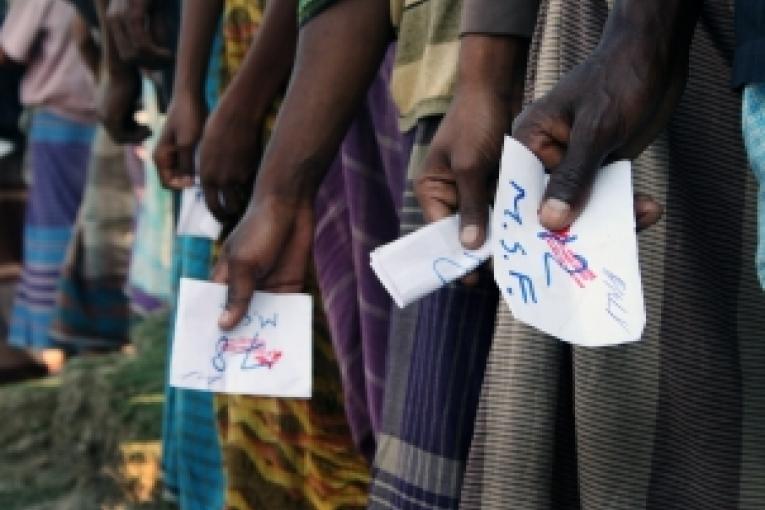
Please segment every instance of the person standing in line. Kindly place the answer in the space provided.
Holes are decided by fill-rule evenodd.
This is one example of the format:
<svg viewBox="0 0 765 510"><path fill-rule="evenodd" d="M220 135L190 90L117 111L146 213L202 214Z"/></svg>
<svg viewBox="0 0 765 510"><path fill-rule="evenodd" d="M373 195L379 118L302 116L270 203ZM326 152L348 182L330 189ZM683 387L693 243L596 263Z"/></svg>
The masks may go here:
<svg viewBox="0 0 765 510"><path fill-rule="evenodd" d="M74 7L64 0L24 0L13 3L0 33L0 61L26 64L21 86L21 98L25 106L34 108L28 152L32 183L25 217L23 268L15 299L9 341L11 345L30 349L54 374L63 366L64 355L49 334L57 287L62 266L82 197L96 118L94 77L87 67L71 34L72 25L78 17Z"/></svg>
<svg viewBox="0 0 765 510"><path fill-rule="evenodd" d="M639 256L648 318L641 342L597 349L567 345L514 319L506 304L501 303L484 382L461 503L463 509L578 510L744 510L765 508L765 299L751 263L756 244L756 184L748 171L740 130L740 97L729 89L730 58L733 54L732 2L701 2L694 0L645 0L585 1L547 0L542 3L532 46L526 96L529 103L513 125L513 136L533 151L551 173L540 208L539 220L549 231L565 228L575 220L604 161L632 158L634 190L656 198L664 206L663 219L639 235ZM658 212L637 209L638 225ZM470 178L479 183L484 175L477 173Z"/></svg>
<svg viewBox="0 0 765 510"><path fill-rule="evenodd" d="M197 457L185 458L189 447L197 450L201 439L205 440L205 461L212 469L212 446L222 449L226 488L224 506L231 509L260 508L361 508L365 505L368 468L354 448L345 418L339 375L317 299L314 326L314 397L309 401L234 395L214 396L220 441L208 433L209 394L172 389L168 393L169 408L166 417L168 445L163 463L167 476L179 471L176 466L202 467ZM178 81L165 128L154 154L164 184L174 189L189 184L195 171L193 157L196 144L200 143L200 162L212 156L213 165L200 164L200 176L212 211L225 225L237 220L248 197L264 144L272 128L274 107L291 70L297 26L297 2L266 2L259 0L227 0L218 4L216 12L222 11L222 60L210 69L208 77L219 77L221 97L209 120L197 86L204 70L192 56L207 53L203 27L215 15L196 16L196 7L213 9L214 5L206 0L186 3L180 49L178 75L190 78ZM179 238L177 257L184 276L207 278L216 244L200 238ZM193 431L197 440L186 448L182 435L171 431ZM181 482L179 496L189 492L183 476L172 479ZM187 412L193 402L194 414ZM186 32L188 26L199 30ZM209 468L208 475L218 475ZM221 203L212 203L211 196Z"/></svg>
<svg viewBox="0 0 765 510"><path fill-rule="evenodd" d="M476 34L460 41L460 20L462 1L409 3L383 0L301 1L301 26L295 70L268 148L261 163L253 197L246 214L224 246L218 279L229 283L229 304L219 323L229 329L239 321L254 290L299 291L304 285L314 227L326 240L325 225L313 225L315 207L326 203L320 185L330 182L332 161L395 34L398 38L391 83L392 95L400 111L399 127L415 148L402 164L410 169L396 168L395 199L401 204L400 227L404 233L424 224L412 190L413 178L424 160L436 130L452 101L460 54L463 50L464 102L458 112L468 120L476 105L504 133L520 103L526 50L536 11L536 2L515 2L507 10L519 18L508 26L493 25L491 16L479 8L464 34ZM377 444L369 508L456 508L485 357L491 337L497 294L491 279L485 277L477 287L452 286L402 313L394 309L389 337L374 335L375 344L357 344L362 356L349 349L339 352L344 363L364 363L363 377L351 373L350 382L365 385L349 394L353 397L370 397L364 411L370 414L371 422ZM483 95L488 83L513 81L514 85L496 95ZM342 164L352 164L355 171L372 173L375 168L356 162L344 151ZM382 382L377 377L385 363L389 369ZM510 35L510 42L498 39L494 33ZM339 286L339 292L354 292Z"/></svg>

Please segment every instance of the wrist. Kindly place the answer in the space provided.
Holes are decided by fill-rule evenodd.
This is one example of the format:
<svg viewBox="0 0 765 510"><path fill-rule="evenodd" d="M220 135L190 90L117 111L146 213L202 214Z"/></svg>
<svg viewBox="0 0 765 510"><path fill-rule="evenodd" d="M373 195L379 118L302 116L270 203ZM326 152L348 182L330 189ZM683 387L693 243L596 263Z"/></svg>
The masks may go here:
<svg viewBox="0 0 765 510"><path fill-rule="evenodd" d="M504 111L509 114L517 112L520 108L522 100L529 43L528 39L512 36L502 36L478 34L462 36L456 93L457 97L464 95L490 96L501 104Z"/></svg>
<svg viewBox="0 0 765 510"><path fill-rule="evenodd" d="M265 101L261 101L256 98L254 99L246 94L240 93L230 87L224 94L215 109L214 115L217 117L218 121L233 128L259 132L263 126L263 122L270 109L270 105L265 104Z"/></svg>
<svg viewBox="0 0 765 510"><path fill-rule="evenodd" d="M313 203L315 196L326 170L331 163L323 163L323 158L299 158L294 152L284 157L271 153L269 148L265 155L257 176L253 197L255 202L262 202L266 200L277 200L293 207L298 207Z"/></svg>
<svg viewBox="0 0 765 510"><path fill-rule="evenodd" d="M695 25L701 10L701 0L617 0L605 26L599 49L603 47L615 47L631 53L659 59L659 62L669 63L677 56L688 52Z"/></svg>

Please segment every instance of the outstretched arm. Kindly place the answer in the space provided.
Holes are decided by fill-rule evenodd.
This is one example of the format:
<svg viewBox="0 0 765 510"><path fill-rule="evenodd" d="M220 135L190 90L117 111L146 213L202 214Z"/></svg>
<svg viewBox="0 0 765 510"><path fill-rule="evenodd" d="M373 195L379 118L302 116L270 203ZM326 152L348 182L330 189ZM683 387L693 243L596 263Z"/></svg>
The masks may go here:
<svg viewBox="0 0 765 510"><path fill-rule="evenodd" d="M246 213L226 244L221 262L216 270L216 280L229 282L228 306L220 320L221 328L230 329L240 321L255 290L301 291L310 256L313 228L313 199L323 177L335 156L353 115L379 67L392 36L388 0L341 0L310 21L301 29L293 75L272 136L257 178L254 194Z"/></svg>
<svg viewBox="0 0 765 510"><path fill-rule="evenodd" d="M221 0L185 0L183 6L181 28L176 64L176 70L172 100L168 110L167 120L154 153L154 157L163 185L177 190L194 184L194 151L201 137L207 115L207 109L204 96L204 84L212 45L223 4Z"/></svg>

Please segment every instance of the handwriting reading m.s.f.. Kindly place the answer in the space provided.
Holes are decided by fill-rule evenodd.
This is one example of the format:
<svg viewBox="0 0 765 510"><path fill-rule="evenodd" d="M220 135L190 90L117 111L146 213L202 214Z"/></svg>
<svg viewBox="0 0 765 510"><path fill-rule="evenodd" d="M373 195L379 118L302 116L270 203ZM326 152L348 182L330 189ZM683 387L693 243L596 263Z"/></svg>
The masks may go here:
<svg viewBox="0 0 765 510"><path fill-rule="evenodd" d="M520 213L520 203L526 196L526 190L513 180L509 182L514 189L516 193L513 201L513 205L512 209L505 209L504 213L506 217L513 219L518 225L523 225L523 219ZM503 226L507 229L507 223Z"/></svg>

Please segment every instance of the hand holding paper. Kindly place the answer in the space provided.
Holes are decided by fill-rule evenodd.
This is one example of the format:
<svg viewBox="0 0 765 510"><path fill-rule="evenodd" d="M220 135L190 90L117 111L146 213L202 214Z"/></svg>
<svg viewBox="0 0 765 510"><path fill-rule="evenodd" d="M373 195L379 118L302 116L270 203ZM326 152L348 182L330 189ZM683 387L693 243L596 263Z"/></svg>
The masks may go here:
<svg viewBox="0 0 765 510"><path fill-rule="evenodd" d="M371 255L371 265L378 277L397 305L402 308L447 284L460 278L476 268L491 256L491 238L478 250L466 250L461 244L459 238L459 216L451 216L426 226L415 232L375 250Z"/></svg>
<svg viewBox="0 0 765 510"><path fill-rule="evenodd" d="M552 233L541 226L538 219L538 210L548 178L540 161L523 145L511 138L506 138L493 220L493 246L495 279L515 318L570 343L586 346L611 345L639 340L646 321L638 258L631 180L631 164L625 161L614 163L601 170L596 179L589 200L580 216L568 230Z"/></svg>
<svg viewBox="0 0 765 510"><path fill-rule="evenodd" d="M273 294L258 292L253 299L244 320L231 332L222 332L217 325L218 315L223 308L226 298L226 289L223 285L183 278L181 281L170 371L170 384L175 387L227 393L294 398L310 398L312 387L312 301L310 296L298 294Z"/></svg>

